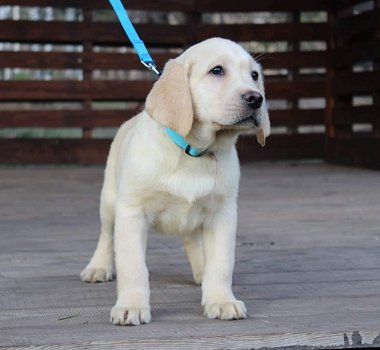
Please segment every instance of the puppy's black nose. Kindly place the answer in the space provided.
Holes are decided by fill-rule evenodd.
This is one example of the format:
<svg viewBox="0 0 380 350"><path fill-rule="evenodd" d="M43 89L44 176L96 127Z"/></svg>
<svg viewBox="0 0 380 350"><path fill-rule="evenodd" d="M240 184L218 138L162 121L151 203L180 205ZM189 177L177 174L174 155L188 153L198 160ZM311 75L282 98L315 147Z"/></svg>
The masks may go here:
<svg viewBox="0 0 380 350"><path fill-rule="evenodd" d="M263 97L259 92L255 91L246 91L242 96L242 97L248 104L252 109L256 109L260 108L263 102Z"/></svg>

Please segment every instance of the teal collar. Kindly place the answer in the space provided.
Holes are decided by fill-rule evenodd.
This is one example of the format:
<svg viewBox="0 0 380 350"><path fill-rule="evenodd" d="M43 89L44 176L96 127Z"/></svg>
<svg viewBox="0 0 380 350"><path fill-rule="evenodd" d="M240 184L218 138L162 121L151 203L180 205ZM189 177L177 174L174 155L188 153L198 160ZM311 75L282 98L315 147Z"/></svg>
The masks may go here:
<svg viewBox="0 0 380 350"><path fill-rule="evenodd" d="M165 127L165 130L168 135L175 144L185 151L185 153L193 157L199 157L207 153L207 150L201 150L197 148L192 146L180 135L175 131L174 130L167 127Z"/></svg>

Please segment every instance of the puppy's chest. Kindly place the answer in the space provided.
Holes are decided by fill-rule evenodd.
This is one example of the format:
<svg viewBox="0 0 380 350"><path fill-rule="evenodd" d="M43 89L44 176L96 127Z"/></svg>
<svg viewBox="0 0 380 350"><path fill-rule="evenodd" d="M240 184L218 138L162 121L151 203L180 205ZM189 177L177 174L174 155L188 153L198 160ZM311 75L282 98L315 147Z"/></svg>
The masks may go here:
<svg viewBox="0 0 380 350"><path fill-rule="evenodd" d="M204 222L211 219L217 210L218 209L221 198L212 196L195 200L191 202L189 202L183 198L167 194L162 194L155 199L152 199L149 204L150 206L150 219L152 227L157 231L164 234L175 235L186 235L200 228Z"/></svg>
<svg viewBox="0 0 380 350"><path fill-rule="evenodd" d="M183 169L183 170L170 174L161 179L157 188L158 193L151 198L151 210L147 211L152 213L152 226L158 231L165 234L186 234L192 232L201 226L205 221L210 219L217 210L224 196L222 188L222 178L215 176L214 168L207 171L200 169Z"/></svg>

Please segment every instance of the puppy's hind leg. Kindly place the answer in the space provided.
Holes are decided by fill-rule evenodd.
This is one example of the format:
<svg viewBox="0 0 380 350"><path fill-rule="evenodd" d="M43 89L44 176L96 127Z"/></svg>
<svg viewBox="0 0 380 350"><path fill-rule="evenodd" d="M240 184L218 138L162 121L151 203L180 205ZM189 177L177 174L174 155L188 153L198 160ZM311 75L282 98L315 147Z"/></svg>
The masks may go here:
<svg viewBox="0 0 380 350"><path fill-rule="evenodd" d="M202 238L202 234L200 230L192 234L183 238L183 244L188 258L192 269L194 281L197 285L201 285L203 277L204 269L203 243Z"/></svg>
<svg viewBox="0 0 380 350"><path fill-rule="evenodd" d="M86 268L81 272L80 277L82 281L95 283L100 282L111 281L113 278L112 274L113 252L113 239L115 202L116 198L116 188L113 171L111 170L108 163L105 173L105 178L102 190L100 204L100 210L101 230L96 250Z"/></svg>

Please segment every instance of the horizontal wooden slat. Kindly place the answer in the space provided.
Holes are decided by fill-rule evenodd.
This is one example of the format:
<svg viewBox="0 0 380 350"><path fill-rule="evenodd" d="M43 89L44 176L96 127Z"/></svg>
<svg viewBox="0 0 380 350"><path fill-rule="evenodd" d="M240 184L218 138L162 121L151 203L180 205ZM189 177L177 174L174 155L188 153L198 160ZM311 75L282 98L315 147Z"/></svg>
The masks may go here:
<svg viewBox="0 0 380 350"><path fill-rule="evenodd" d="M24 100L43 101L51 100L64 101L70 100L77 101L85 99L100 100L144 100L154 81L61 81L0 81L0 99L10 101Z"/></svg>
<svg viewBox="0 0 380 350"><path fill-rule="evenodd" d="M209 25L201 24L196 26L196 39L199 41L215 36L224 37L232 37L236 41L281 41L312 40L326 40L328 36L328 26L324 23L280 23L282 24L234 25Z"/></svg>
<svg viewBox="0 0 380 350"><path fill-rule="evenodd" d="M365 38L370 39L374 39L377 27L380 20L380 9L374 9L376 10L366 12L339 20L336 27L336 37L339 45L344 45L348 43L353 43L355 42L360 43Z"/></svg>
<svg viewBox="0 0 380 350"><path fill-rule="evenodd" d="M365 137L351 137L346 139L339 138L327 139L326 150L326 160L329 162L359 166L365 166L380 169L380 139Z"/></svg>
<svg viewBox="0 0 380 350"><path fill-rule="evenodd" d="M0 139L0 163L5 163L12 164L23 163L44 164L48 163L52 164L69 163L92 164L101 164L105 162L111 141L100 139L12 139Z"/></svg>
<svg viewBox="0 0 380 350"><path fill-rule="evenodd" d="M311 81L304 81L299 80L295 81L268 82L266 82L266 97L269 98L285 98L283 99L306 97L324 97L325 93L325 83L323 80Z"/></svg>
<svg viewBox="0 0 380 350"><path fill-rule="evenodd" d="M0 22L0 40L8 41L27 42L50 43L69 43L78 44L84 41L88 41L96 43L121 44L130 45L129 41L119 23L95 23L73 22L47 22L25 21L17 21L5 20ZM171 44L183 44L190 41L191 33L191 27L185 25L141 24L135 26L137 31L146 43L158 45Z"/></svg>
<svg viewBox="0 0 380 350"><path fill-rule="evenodd" d="M261 160L280 159L298 159L323 158L324 154L324 142L325 138L324 134L297 134L295 135L272 135L267 139L265 147L261 147L257 142L254 137L242 137L239 142L238 146L239 154L239 158L243 161Z"/></svg>
<svg viewBox="0 0 380 350"><path fill-rule="evenodd" d="M6 128L19 127L43 127L47 128L64 127L86 127L90 128L99 127L118 127L125 121L137 114L140 109L134 110L102 110L76 111L70 110L14 111L0 111L0 127ZM324 123L323 115L324 111L319 109L313 110L295 110L276 110L270 111L271 126L286 126L309 125L319 125Z"/></svg>
<svg viewBox="0 0 380 350"><path fill-rule="evenodd" d="M147 44L158 45L173 44L180 45L202 40L213 36L232 37L236 41L268 41L327 40L328 26L323 23L282 23L280 24L252 24L230 25L211 25L207 24L183 25L145 24L136 25L136 30ZM23 42L48 42L79 43L83 41L90 41L97 43L115 44L120 43L129 44L124 32L118 23L92 23L70 22L46 22L24 21L7 21L0 21L0 40Z"/></svg>
<svg viewBox="0 0 380 350"><path fill-rule="evenodd" d="M266 54L261 58L259 60L263 67L269 69L279 69L283 68L292 69L308 68L319 67L329 67L330 63L330 57L329 52L325 51L318 51L304 52L290 51L288 52L275 52ZM260 56L260 53L256 54L253 56Z"/></svg>
<svg viewBox="0 0 380 350"><path fill-rule="evenodd" d="M332 56L333 60L333 65L336 67L348 66L360 62L380 59L380 39L375 41L360 43L356 45L341 48L337 48L334 52Z"/></svg>
<svg viewBox="0 0 380 350"><path fill-rule="evenodd" d="M331 1L332 5L331 7L335 12L337 16L337 18L343 18L352 17L356 11L357 11L356 6L361 5L368 6L369 2L368 0L333 0L335 1Z"/></svg>
<svg viewBox="0 0 380 350"><path fill-rule="evenodd" d="M218 11L226 11L230 12L243 11L320 11L326 10L329 5L329 0L278 0L256 1L241 1L238 6L229 0L200 0L196 1L190 0L129 0L123 4L128 9L165 10L190 11L194 9L198 11L207 11L211 12ZM104 8L109 8L108 1L94 0L90 2L87 0L54 0L54 3L50 0L5 0L3 5L36 6L63 7L71 7L86 8L90 7L95 9Z"/></svg>
<svg viewBox="0 0 380 350"><path fill-rule="evenodd" d="M78 69L83 67L83 54L76 52L30 52L26 51L10 52L2 51L0 54L0 68L27 68L52 69Z"/></svg>
<svg viewBox="0 0 380 350"><path fill-rule="evenodd" d="M131 81L126 81L0 81L0 100L7 101L19 101L23 100L44 101L50 100L65 101L70 100L77 101L90 98L94 100L127 100L140 101L145 99L154 81ZM323 80L313 81L291 81L267 82L266 87L266 94L268 98L287 98L310 97L319 97L324 95L325 84Z"/></svg>
<svg viewBox="0 0 380 350"><path fill-rule="evenodd" d="M325 51L302 52L290 51L288 52L274 52L270 53L254 52L252 53L254 57L258 57L258 61L262 64L263 68L270 69L280 69L285 68L289 69L319 67L328 67L330 62L329 57L329 53ZM134 53L91 53L83 56L85 66L92 69L145 69L140 62ZM152 55L156 63L159 67L163 67L164 65L169 59L177 57L180 54L168 53L153 53Z"/></svg>
<svg viewBox="0 0 380 350"><path fill-rule="evenodd" d="M146 70L135 53L103 53L93 52L89 53L67 52L16 52L4 51L0 53L0 68L6 68L57 69L71 69L80 68L89 70L100 69L123 69L127 70L131 69ZM178 55L171 53L156 53L152 54L157 65L163 67L166 61Z"/></svg>
<svg viewBox="0 0 380 350"><path fill-rule="evenodd" d="M235 12L258 11L310 11L327 10L329 1L319 0L309 0L305 1L301 0L279 0L257 1L242 1L238 4L229 0L196 0L196 9L200 12L210 12L221 11Z"/></svg>
<svg viewBox="0 0 380 350"><path fill-rule="evenodd" d="M271 126L288 126L311 125L319 125L324 124L324 110L320 109L309 109L305 110L299 109L291 109L287 110L270 110L269 113L271 124Z"/></svg>
<svg viewBox="0 0 380 350"><path fill-rule="evenodd" d="M100 0L54 0L53 2L50 0L5 0L1 3L5 5L22 6L32 6L47 7L64 8L71 7L76 8L99 9L112 9L108 1ZM123 5L128 9L156 10L167 11L191 11L193 8L193 0L143 0L145 1L137 0L127 0L129 1Z"/></svg>
<svg viewBox="0 0 380 350"><path fill-rule="evenodd" d="M380 85L379 72L366 72L356 73L346 72L337 75L333 81L333 93L339 95L351 95L360 94L371 93L371 91L376 89L380 89Z"/></svg>
<svg viewBox="0 0 380 350"><path fill-rule="evenodd" d="M111 69L138 70L142 70L146 71L146 67L142 65L138 57L135 53L105 53L90 53L84 55L84 64L86 68L91 70L98 69ZM172 53L151 53L151 54L157 66L162 69L167 61L178 56L178 54Z"/></svg>
<svg viewBox="0 0 380 350"><path fill-rule="evenodd" d="M101 164L105 163L111 140L94 139L0 139L0 163L15 164L19 163L40 164L76 163L85 164ZM323 158L323 153L324 135L314 134L309 135L276 135L270 136L267 141L267 145L263 148L257 142L254 137L245 137L239 143L238 149L241 160L245 161L269 159L292 159L315 158Z"/></svg>
<svg viewBox="0 0 380 350"><path fill-rule="evenodd" d="M81 68L89 70L100 69L121 69L128 70L130 69L143 70L147 69L141 63L135 53L113 53L95 52L89 53L67 52L10 52L4 51L0 53L0 68L18 68L51 69L77 69ZM254 53L264 68L271 69L279 69L286 68L290 69L316 67L327 67L329 64L329 54L325 51L317 51L315 52L292 52ZM172 53L153 53L154 60L159 67L163 67L170 58L174 58L180 54ZM374 50L378 51L376 46Z"/></svg>
<svg viewBox="0 0 380 350"><path fill-rule="evenodd" d="M17 127L45 127L49 128L62 127L86 127L90 128L99 127L118 127L125 121L137 114L139 110L91 110L87 111L59 110L50 110L34 111L0 111L0 127L6 128Z"/></svg>
<svg viewBox="0 0 380 350"><path fill-rule="evenodd" d="M340 125L358 123L378 123L380 120L380 105L372 105L370 106L344 107L334 107L332 114L332 120L334 124Z"/></svg>

